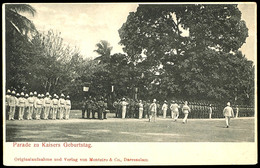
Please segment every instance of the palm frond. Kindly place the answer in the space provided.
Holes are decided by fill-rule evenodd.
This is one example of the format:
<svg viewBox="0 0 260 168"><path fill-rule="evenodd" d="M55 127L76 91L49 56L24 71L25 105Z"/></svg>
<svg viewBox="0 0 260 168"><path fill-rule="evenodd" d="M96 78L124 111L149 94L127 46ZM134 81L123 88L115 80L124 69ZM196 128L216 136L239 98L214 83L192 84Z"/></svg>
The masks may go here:
<svg viewBox="0 0 260 168"><path fill-rule="evenodd" d="M6 7L6 11L9 10L13 11L17 13L24 12L22 13L27 13L33 16L36 14L36 10L30 5L26 4L6 4L5 7Z"/></svg>

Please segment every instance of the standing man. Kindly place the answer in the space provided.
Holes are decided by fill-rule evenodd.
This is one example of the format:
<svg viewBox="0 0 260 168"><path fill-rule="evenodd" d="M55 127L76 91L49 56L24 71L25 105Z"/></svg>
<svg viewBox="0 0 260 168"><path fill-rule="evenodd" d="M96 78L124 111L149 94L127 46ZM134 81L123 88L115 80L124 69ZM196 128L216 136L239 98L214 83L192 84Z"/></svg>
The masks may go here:
<svg viewBox="0 0 260 168"><path fill-rule="evenodd" d="M144 105L141 99L138 104L139 108L138 112L139 110L139 119L141 119L143 115Z"/></svg>
<svg viewBox="0 0 260 168"><path fill-rule="evenodd" d="M28 98L29 100L29 95L27 94L25 94L25 104L24 117L25 119L29 120L29 103Z"/></svg>
<svg viewBox="0 0 260 168"><path fill-rule="evenodd" d="M213 111L211 103L209 106L209 119L211 119L212 113Z"/></svg>
<svg viewBox="0 0 260 168"><path fill-rule="evenodd" d="M44 94L40 94L40 99L42 103L41 111L40 116L41 119L44 119L44 108L45 110L44 105Z"/></svg>
<svg viewBox="0 0 260 168"><path fill-rule="evenodd" d="M186 101L185 100L184 105L182 108L182 111L184 114L183 124L187 123L187 119L188 115L191 111L188 105L188 102Z"/></svg>
<svg viewBox="0 0 260 168"><path fill-rule="evenodd" d="M127 99L123 98L122 99L121 105L122 107L122 118L125 118L126 116L126 107L128 104L125 100Z"/></svg>
<svg viewBox="0 0 260 168"><path fill-rule="evenodd" d="M86 98L85 96L82 102L82 118L84 119L85 118L86 108Z"/></svg>
<svg viewBox="0 0 260 168"><path fill-rule="evenodd" d="M107 119L107 117L106 116L109 111L108 108L108 102L106 98L104 100L104 108L103 115L103 119Z"/></svg>
<svg viewBox="0 0 260 168"><path fill-rule="evenodd" d="M157 106L157 110L156 115L158 118L161 113L160 102L158 100L156 104Z"/></svg>
<svg viewBox="0 0 260 168"><path fill-rule="evenodd" d="M237 104L236 107L236 118L238 118L239 108Z"/></svg>
<svg viewBox="0 0 260 168"><path fill-rule="evenodd" d="M35 99L34 100L33 94L34 93L30 92L28 100L28 114L27 118L28 120L32 120L32 116L34 107L34 103Z"/></svg>
<svg viewBox="0 0 260 168"><path fill-rule="evenodd" d="M5 107L6 113L5 111L6 115L6 119L7 119L9 111L10 111L9 108L10 110L9 101L9 100L11 96L11 92L8 88L5 98Z"/></svg>
<svg viewBox="0 0 260 168"><path fill-rule="evenodd" d="M172 101L172 103L170 107L171 111L171 117L175 120L173 121L177 121L177 120L179 116L179 110L178 109L180 108L178 104L174 101Z"/></svg>
<svg viewBox="0 0 260 168"><path fill-rule="evenodd" d="M65 106L65 116L64 117L67 121L69 118L71 106L70 96L69 98L69 96L66 97Z"/></svg>
<svg viewBox="0 0 260 168"><path fill-rule="evenodd" d="M8 120L14 120L14 116L17 103L15 95L16 95L15 91L13 91L12 90L11 95L9 99L9 108L10 106L8 116Z"/></svg>
<svg viewBox="0 0 260 168"><path fill-rule="evenodd" d="M230 106L230 102L228 102L226 107L225 107L223 111L223 115L225 116L226 126L226 128L229 128L230 124L230 118L233 117L234 117L234 113L232 108Z"/></svg>
<svg viewBox="0 0 260 168"><path fill-rule="evenodd" d="M113 104L113 106L115 110L115 117L118 118L119 116L119 110L118 112L119 108L118 110L118 104L119 104L117 100L115 100Z"/></svg>
<svg viewBox="0 0 260 168"><path fill-rule="evenodd" d="M150 105L149 110L150 114L149 117L149 121L150 123L153 117L155 119L152 121L156 122L155 121L157 110L157 108L156 99L154 99L152 104Z"/></svg>
<svg viewBox="0 0 260 168"><path fill-rule="evenodd" d="M91 107L91 99L92 99L90 95L89 97L86 101L85 106L85 111L87 111L87 119L91 118L90 117Z"/></svg>
<svg viewBox="0 0 260 168"><path fill-rule="evenodd" d="M162 106L163 118L166 118L167 110L168 108L167 101L165 100L163 105Z"/></svg>
<svg viewBox="0 0 260 168"><path fill-rule="evenodd" d="M36 117L37 110L35 106L33 104L33 108L32 117L34 120ZM38 92L34 91L33 96L34 103L35 105L35 101L39 98L37 98L37 93Z"/></svg>
<svg viewBox="0 0 260 168"><path fill-rule="evenodd" d="M65 98L64 94L61 94L61 98L59 100L59 110L57 114L58 118L58 119L62 120L63 118L64 113L65 109L65 99L63 98Z"/></svg>
<svg viewBox="0 0 260 168"><path fill-rule="evenodd" d="M43 103L41 98L41 94L38 94L38 97L35 101L34 106L36 109L35 118L36 120L40 120L40 119L42 108Z"/></svg>
<svg viewBox="0 0 260 168"><path fill-rule="evenodd" d="M54 94L52 101L52 112L50 114L50 119L56 120L58 108L59 103L58 96L59 95Z"/></svg>
<svg viewBox="0 0 260 168"><path fill-rule="evenodd" d="M22 92L20 97L18 99L18 108L19 106L18 120L23 120L24 113L26 105L26 99L24 97L24 93Z"/></svg>
<svg viewBox="0 0 260 168"><path fill-rule="evenodd" d="M96 119L95 117L95 113L98 111L98 104L96 99L94 96L92 103L92 119Z"/></svg>
<svg viewBox="0 0 260 168"><path fill-rule="evenodd" d="M49 115L51 106L52 106L52 100L50 98L49 91L48 93L47 91L46 96L43 101L44 110L44 114L43 119L48 120Z"/></svg>

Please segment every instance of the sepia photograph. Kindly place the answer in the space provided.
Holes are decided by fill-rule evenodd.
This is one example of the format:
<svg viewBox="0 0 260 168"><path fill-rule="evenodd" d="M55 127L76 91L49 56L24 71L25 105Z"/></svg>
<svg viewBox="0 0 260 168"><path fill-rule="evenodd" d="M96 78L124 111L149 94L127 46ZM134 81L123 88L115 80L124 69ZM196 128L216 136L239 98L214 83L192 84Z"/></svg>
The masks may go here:
<svg viewBox="0 0 260 168"><path fill-rule="evenodd" d="M2 5L2 44L3 125L3 164L7 166L57 165L180 165L257 164L257 77L256 2L232 2L210 3L7 3ZM190 159L186 161L185 156Z"/></svg>

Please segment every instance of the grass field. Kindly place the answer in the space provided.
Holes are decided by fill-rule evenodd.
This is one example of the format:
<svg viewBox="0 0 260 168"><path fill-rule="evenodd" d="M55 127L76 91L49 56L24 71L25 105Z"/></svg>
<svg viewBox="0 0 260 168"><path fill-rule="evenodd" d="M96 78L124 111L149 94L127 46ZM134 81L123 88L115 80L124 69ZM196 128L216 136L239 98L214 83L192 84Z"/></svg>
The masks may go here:
<svg viewBox="0 0 260 168"><path fill-rule="evenodd" d="M6 141L9 142L254 142L255 128L255 122L253 117L247 118L243 118L231 119L231 124L230 128L225 128L225 122L224 118L220 119L188 119L188 124L182 124L182 120L181 118L176 122L169 118L164 119L159 117L156 122L148 122L148 119L124 119L114 118L114 114L108 114L108 119L104 120L90 119L81 119L81 111L77 110L71 110L71 120L40 120L6 121Z"/></svg>

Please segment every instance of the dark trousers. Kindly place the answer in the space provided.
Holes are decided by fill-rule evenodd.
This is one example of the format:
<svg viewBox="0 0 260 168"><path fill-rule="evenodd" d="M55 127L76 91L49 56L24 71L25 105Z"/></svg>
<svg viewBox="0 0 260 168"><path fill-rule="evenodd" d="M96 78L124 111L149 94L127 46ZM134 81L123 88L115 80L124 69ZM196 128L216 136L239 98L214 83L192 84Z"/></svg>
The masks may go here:
<svg viewBox="0 0 260 168"><path fill-rule="evenodd" d="M102 111L104 110L99 109L98 112L98 119L102 119Z"/></svg>
<svg viewBox="0 0 260 168"><path fill-rule="evenodd" d="M91 109L87 109L87 118L89 119L90 118L90 114L92 110Z"/></svg>
<svg viewBox="0 0 260 168"><path fill-rule="evenodd" d="M92 119L95 119L95 110L92 110Z"/></svg>
<svg viewBox="0 0 260 168"><path fill-rule="evenodd" d="M106 119L107 119L106 116L107 112L103 112L103 118Z"/></svg>
<svg viewBox="0 0 260 168"><path fill-rule="evenodd" d="M85 109L82 109L82 118L85 118Z"/></svg>

